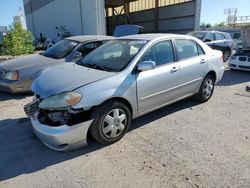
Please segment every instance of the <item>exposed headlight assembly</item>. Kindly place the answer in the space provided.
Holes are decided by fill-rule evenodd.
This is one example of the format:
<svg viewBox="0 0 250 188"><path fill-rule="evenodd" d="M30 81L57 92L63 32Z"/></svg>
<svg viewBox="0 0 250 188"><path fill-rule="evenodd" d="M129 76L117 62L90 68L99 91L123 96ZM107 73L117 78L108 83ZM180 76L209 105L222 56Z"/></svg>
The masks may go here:
<svg viewBox="0 0 250 188"><path fill-rule="evenodd" d="M62 93L49 97L45 99L39 104L39 108L46 110L55 110L62 109L73 106L79 103L81 99L82 96L80 94L73 92L69 92L67 93Z"/></svg>
<svg viewBox="0 0 250 188"><path fill-rule="evenodd" d="M17 71L8 71L10 72L6 72L4 76L4 77L6 80L10 80L14 81L18 80L19 76L19 72Z"/></svg>

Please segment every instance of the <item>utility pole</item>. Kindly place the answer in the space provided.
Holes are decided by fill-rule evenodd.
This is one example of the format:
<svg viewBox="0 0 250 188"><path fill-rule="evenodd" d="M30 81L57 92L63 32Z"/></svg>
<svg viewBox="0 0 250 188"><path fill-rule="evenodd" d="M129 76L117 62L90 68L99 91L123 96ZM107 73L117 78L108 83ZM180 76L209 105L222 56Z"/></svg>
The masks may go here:
<svg viewBox="0 0 250 188"><path fill-rule="evenodd" d="M226 22L229 27L234 26L236 22L237 18L237 14L238 10L237 8L227 8L229 9L224 9L224 14L227 15L227 20Z"/></svg>

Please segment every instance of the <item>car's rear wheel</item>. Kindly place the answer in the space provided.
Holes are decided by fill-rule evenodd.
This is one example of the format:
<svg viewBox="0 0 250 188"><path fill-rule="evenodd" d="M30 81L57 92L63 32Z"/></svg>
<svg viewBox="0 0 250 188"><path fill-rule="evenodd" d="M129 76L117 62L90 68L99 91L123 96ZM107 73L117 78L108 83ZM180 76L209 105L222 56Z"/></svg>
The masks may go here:
<svg viewBox="0 0 250 188"><path fill-rule="evenodd" d="M118 141L119 140L125 135L129 128L131 123L131 113L127 106L121 102L117 101L110 101L106 103L105 103L100 106L96 107L96 109L91 116L95 119L94 120L90 128L90 132L94 139L103 144L111 144Z"/></svg>
<svg viewBox="0 0 250 188"><path fill-rule="evenodd" d="M225 52L224 50L223 57L223 61L226 62L227 62L230 57L231 53L230 55L230 51L226 50Z"/></svg>
<svg viewBox="0 0 250 188"><path fill-rule="evenodd" d="M206 102L211 98L214 91L215 81L214 77L210 74L208 74L204 79L200 87L199 91L196 96L196 99L200 102Z"/></svg>

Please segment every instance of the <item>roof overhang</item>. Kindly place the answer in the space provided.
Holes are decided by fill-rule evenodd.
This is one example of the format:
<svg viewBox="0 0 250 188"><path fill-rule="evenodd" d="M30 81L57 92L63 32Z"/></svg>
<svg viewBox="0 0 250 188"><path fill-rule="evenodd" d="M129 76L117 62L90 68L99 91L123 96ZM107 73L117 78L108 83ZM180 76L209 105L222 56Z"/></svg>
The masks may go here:
<svg viewBox="0 0 250 188"><path fill-rule="evenodd" d="M112 0L105 0L105 5L107 8L111 8L118 7L130 2L136 1L138 0L114 0L116 1Z"/></svg>

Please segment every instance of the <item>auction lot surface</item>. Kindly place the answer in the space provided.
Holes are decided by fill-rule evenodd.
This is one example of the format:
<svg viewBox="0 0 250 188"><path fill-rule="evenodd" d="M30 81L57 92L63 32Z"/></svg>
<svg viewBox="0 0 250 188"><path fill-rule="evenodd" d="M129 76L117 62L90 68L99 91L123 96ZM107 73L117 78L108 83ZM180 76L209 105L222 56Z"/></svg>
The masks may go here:
<svg viewBox="0 0 250 188"><path fill-rule="evenodd" d="M31 100L31 96L24 95L16 96L0 92L0 188L8 188L63 187L105 187L139 187L143 188L150 187L242 187L250 187L250 93L245 91L245 87L250 84L250 72L226 71L223 79L217 86L213 97L208 103L202 104L196 103L191 98L161 109L134 120L130 131L120 142L104 147L91 139L89 146L75 152L63 153L53 151L44 146L33 134L30 122L22 110L23 105Z"/></svg>

